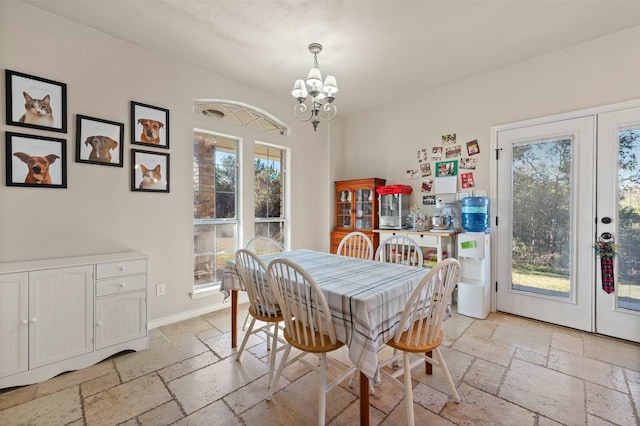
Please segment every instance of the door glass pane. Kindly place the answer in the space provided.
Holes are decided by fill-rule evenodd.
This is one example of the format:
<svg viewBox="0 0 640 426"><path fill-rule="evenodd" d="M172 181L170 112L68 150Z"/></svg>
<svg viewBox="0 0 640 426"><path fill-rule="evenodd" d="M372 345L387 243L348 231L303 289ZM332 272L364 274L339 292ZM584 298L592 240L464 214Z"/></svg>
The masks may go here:
<svg viewBox="0 0 640 426"><path fill-rule="evenodd" d="M619 138L618 177L618 233L617 264L618 271L617 295L618 307L640 311L640 128L633 128L620 131Z"/></svg>
<svg viewBox="0 0 640 426"><path fill-rule="evenodd" d="M512 147L512 186L512 289L568 299L571 295L570 267L571 259L572 166L573 160L572 138L556 138L551 140L531 141Z"/></svg>

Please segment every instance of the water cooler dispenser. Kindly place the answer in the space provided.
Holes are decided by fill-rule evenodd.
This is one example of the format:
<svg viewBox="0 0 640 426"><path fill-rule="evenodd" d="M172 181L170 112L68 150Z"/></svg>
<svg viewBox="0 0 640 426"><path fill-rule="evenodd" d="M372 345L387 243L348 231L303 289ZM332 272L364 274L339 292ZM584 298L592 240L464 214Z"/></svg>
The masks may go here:
<svg viewBox="0 0 640 426"><path fill-rule="evenodd" d="M458 285L458 313L464 315L476 318L484 319L489 315L491 304L491 279L490 256L491 251L490 242L490 235L483 232L467 232L458 234L458 259L461 265L460 275Z"/></svg>
<svg viewBox="0 0 640 426"><path fill-rule="evenodd" d="M458 313L464 315L476 318L484 319L488 316L491 306L491 261L490 256L491 252L489 228L489 202L487 197L467 197L462 199L461 204L462 225L464 232L460 233L457 238L458 244L457 248L458 258L461 264L461 269L458 287Z"/></svg>

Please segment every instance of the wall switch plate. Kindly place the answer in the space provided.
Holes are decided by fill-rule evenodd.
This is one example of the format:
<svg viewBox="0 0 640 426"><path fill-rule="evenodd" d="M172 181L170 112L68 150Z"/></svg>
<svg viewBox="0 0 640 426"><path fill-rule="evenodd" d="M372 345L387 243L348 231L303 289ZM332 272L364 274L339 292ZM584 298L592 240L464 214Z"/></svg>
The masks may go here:
<svg viewBox="0 0 640 426"><path fill-rule="evenodd" d="M156 294L157 296L161 296L165 294L165 284L163 283L159 283L161 284L157 284L156 289Z"/></svg>

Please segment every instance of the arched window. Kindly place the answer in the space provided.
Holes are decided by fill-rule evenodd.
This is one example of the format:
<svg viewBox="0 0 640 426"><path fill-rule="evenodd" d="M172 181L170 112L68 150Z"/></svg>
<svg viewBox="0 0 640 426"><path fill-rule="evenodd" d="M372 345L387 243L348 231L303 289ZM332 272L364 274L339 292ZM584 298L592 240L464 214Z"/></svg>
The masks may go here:
<svg viewBox="0 0 640 426"><path fill-rule="evenodd" d="M254 128L269 132L275 132L284 135L289 135L289 127L284 123L274 116L253 106L234 101L215 99L202 99L194 101L194 110L201 111L203 115L210 116L245 126Z"/></svg>

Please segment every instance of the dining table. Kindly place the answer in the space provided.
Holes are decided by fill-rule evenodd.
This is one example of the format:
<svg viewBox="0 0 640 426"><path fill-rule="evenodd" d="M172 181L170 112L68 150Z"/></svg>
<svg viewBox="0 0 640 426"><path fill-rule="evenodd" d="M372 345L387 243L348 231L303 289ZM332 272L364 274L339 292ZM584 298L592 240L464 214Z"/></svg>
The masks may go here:
<svg viewBox="0 0 640 426"><path fill-rule="evenodd" d="M385 343L394 337L403 311L413 290L430 269L349 257L307 249L294 250L259 256L267 264L276 257L290 259L305 269L321 289L326 298L331 311L337 338L347 346L350 360L360 373L360 425L369 425L369 382L380 383L380 371L378 353ZM237 314L238 292L246 290L233 259L226 263L222 276L221 291L231 296L232 347L237 347Z"/></svg>

